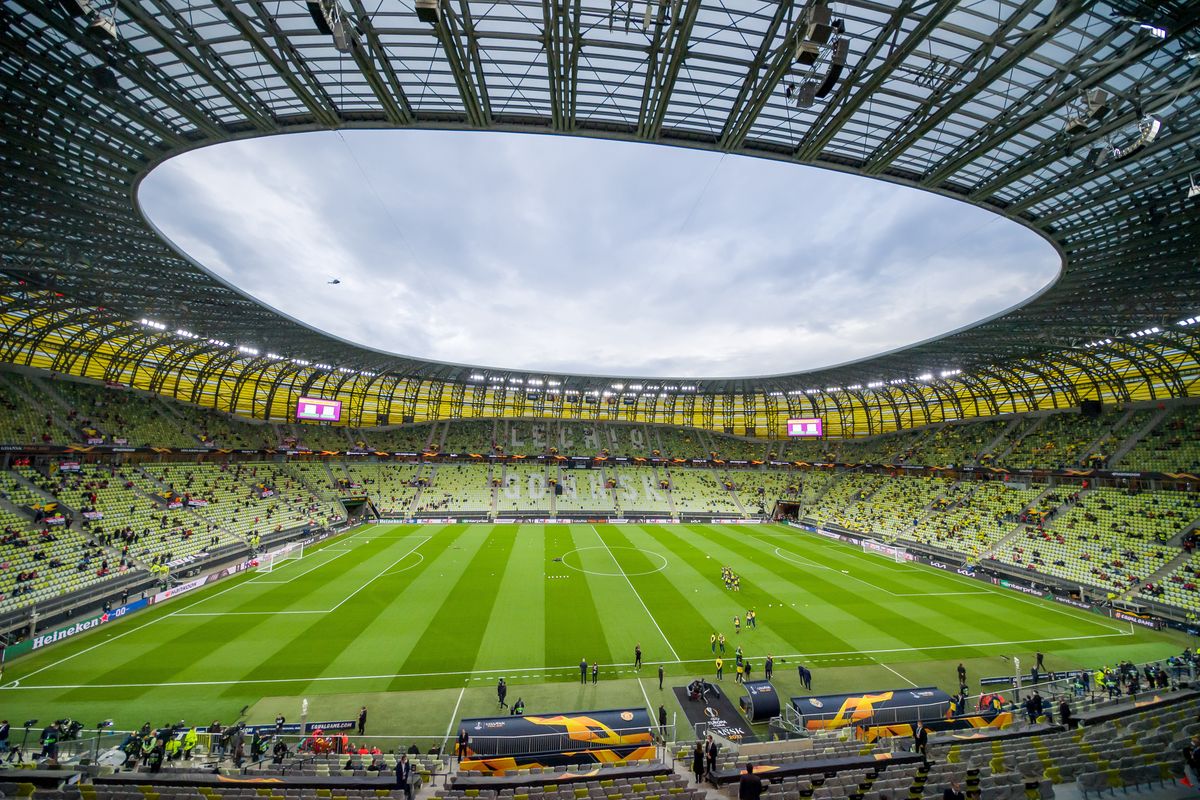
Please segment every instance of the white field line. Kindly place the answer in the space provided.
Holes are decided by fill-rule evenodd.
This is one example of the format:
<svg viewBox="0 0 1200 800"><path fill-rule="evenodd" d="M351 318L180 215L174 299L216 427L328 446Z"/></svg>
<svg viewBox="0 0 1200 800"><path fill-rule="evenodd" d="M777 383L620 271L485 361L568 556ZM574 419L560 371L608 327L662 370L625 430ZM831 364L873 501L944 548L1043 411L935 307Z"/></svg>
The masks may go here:
<svg viewBox="0 0 1200 800"><path fill-rule="evenodd" d="M918 685L885 663L878 661L875 662L913 687L917 687Z"/></svg>
<svg viewBox="0 0 1200 800"><path fill-rule="evenodd" d="M509 667L462 671L337 676L187 681L148 683L46 685L25 686L15 681L0 688L0 692L19 690L64 690L86 688L152 688L190 686L224 686L239 685L385 680L409 678L486 675L491 676L520 673L577 673L578 665L565 666ZM840 656L869 656L930 651L981 648L1127 637L1135 634L1126 631L1113 634L1101 634L976 643L967 643L912 647L784 654L776 657L780 662L798 658L810 659ZM644 666L692 664L710 664L711 658L667 661L644 661ZM610 664L608 668L633 667L631 663Z"/></svg>
<svg viewBox="0 0 1200 800"><path fill-rule="evenodd" d="M441 751L444 752L449 738L457 720L458 710L465 692L466 686L464 685L459 694L449 722L445 736L441 745Z"/></svg>
<svg viewBox="0 0 1200 800"><path fill-rule="evenodd" d="M403 567L388 572L381 577L385 577L401 573L420 565L426 559L422 553L416 553L418 560L409 566Z"/></svg>
<svg viewBox="0 0 1200 800"><path fill-rule="evenodd" d="M327 559L308 569L283 580L263 580L260 578L254 578L248 583L271 585L280 585L289 583L294 580L310 573L325 566L345 554L354 551L349 549L338 551L333 558ZM263 573L263 575L272 575L279 570L273 568L271 572L267 573ZM310 557L315 557L327 551L322 550ZM300 563L299 560L295 563Z"/></svg>
<svg viewBox="0 0 1200 800"><path fill-rule="evenodd" d="M843 572L839 569L812 561L789 551L785 551L777 546L774 550L776 556L786 561L797 564L830 570L834 575L860 582L886 594L896 597L925 597L975 595L986 595L990 592L982 591L925 592L903 593L893 592L864 579L859 578L847 572Z"/></svg>
<svg viewBox="0 0 1200 800"><path fill-rule="evenodd" d="M180 613L175 615L181 617L208 617L241 616L286 615L329 614L328 610L320 609L322 610L296 610L274 611L246 611L224 612L200 612Z"/></svg>
<svg viewBox="0 0 1200 800"><path fill-rule="evenodd" d="M640 677L635 677L636 680L646 703L646 707L651 719L657 721L657 715L655 710L651 703L642 683Z"/></svg>
<svg viewBox="0 0 1200 800"><path fill-rule="evenodd" d="M1098 621L1093 615L1087 616L1087 612L1075 613L1071 610L1059 607L1055 604L1044 601L1039 602L1023 597L1017 592L994 587L986 583L952 572L929 567L936 572L929 573L953 579L970 585L977 590L982 589L984 593L994 594L1010 600L1027 604L1042 610L1060 614L1076 621L1089 623L1100 628L1118 633L1123 633L1122 629ZM859 555L858 551L852 548L847 543L828 541L820 541L819 537L811 541L832 546L848 553Z"/></svg>
<svg viewBox="0 0 1200 800"><path fill-rule="evenodd" d="M21 680L27 679L91 651L166 619L177 616L191 608L248 584L253 580L246 580L237 582L214 594L202 597L189 604L184 606L177 610L105 639L89 647L66 656L25 675ZM372 529L366 527L364 530L354 533L342 540L348 539Z"/></svg>
<svg viewBox="0 0 1200 800"><path fill-rule="evenodd" d="M418 543L403 555L383 568L380 572L365 582L351 593L344 598L329 611L330 614L335 611L376 580L381 577L394 566L402 561L414 552L421 546L430 540L433 536L426 536Z"/></svg>
<svg viewBox="0 0 1200 800"><path fill-rule="evenodd" d="M628 576L610 548L599 533L594 525L590 525L593 531L609 554L621 575L626 581L645 611L647 615L658 631L661 637L666 644L674 659L679 663L679 657L651 612Z"/></svg>

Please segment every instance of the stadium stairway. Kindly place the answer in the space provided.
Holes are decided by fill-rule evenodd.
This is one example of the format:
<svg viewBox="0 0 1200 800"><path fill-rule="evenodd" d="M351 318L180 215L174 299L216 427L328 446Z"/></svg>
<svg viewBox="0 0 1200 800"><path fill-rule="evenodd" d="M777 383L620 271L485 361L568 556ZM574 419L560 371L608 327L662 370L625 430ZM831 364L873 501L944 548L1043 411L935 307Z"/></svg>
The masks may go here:
<svg viewBox="0 0 1200 800"><path fill-rule="evenodd" d="M977 465L985 455L995 453L997 449L1002 447L1004 442L1014 435L1017 429L1022 423L1022 418L1018 417L1014 417L1008 423L992 440L988 442L976 453L969 460L968 465Z"/></svg>
<svg viewBox="0 0 1200 800"><path fill-rule="evenodd" d="M1023 523L1014 523L1014 528L1008 533L995 542L991 548L981 554L980 560L989 559L994 559L998 560L996 554L1001 552L1015 540L1023 535L1028 526ZM1024 513L1034 508L1054 490L1054 486L1046 486L1041 493L1022 508L1020 513Z"/></svg>
<svg viewBox="0 0 1200 800"><path fill-rule="evenodd" d="M48 409L35 397L29 391L30 385L28 376L9 374L0 374L0 379L11 392L25 400L31 407L45 412L64 441L74 441L79 439L79 435L65 422L61 414L55 413L55 409Z"/></svg>
<svg viewBox="0 0 1200 800"><path fill-rule="evenodd" d="M1128 408L1114 423L1101 432L1091 441L1083 449L1079 463L1087 463L1087 459L1095 454L1100 454L1099 450L1107 439L1121 431L1133 418L1138 410L1134 408Z"/></svg>
<svg viewBox="0 0 1200 800"><path fill-rule="evenodd" d="M1029 436L1038 430L1049 419L1049 415L1043 415L1030 420L1022 418L1013 421L1017 423L1011 432L1011 437L1006 442L1002 439L1003 449L999 451L993 450L994 456L992 461L996 463L1004 463L1014 450Z"/></svg>
<svg viewBox="0 0 1200 800"><path fill-rule="evenodd" d="M1147 584L1157 584L1168 578L1178 568L1191 559L1192 553L1182 550L1157 570L1150 574L1141 578L1137 584L1118 594L1117 599L1126 600L1138 597L1141 588ZM1193 521L1192 525L1185 529L1190 531L1196 527L1196 521ZM1184 535L1181 531L1179 536Z"/></svg>
<svg viewBox="0 0 1200 800"><path fill-rule="evenodd" d="M1152 431L1156 430L1171 414L1172 409L1167 407L1156 410L1147 423L1134 431L1118 445L1109 459L1109 469L1120 465L1121 460L1141 441Z"/></svg>

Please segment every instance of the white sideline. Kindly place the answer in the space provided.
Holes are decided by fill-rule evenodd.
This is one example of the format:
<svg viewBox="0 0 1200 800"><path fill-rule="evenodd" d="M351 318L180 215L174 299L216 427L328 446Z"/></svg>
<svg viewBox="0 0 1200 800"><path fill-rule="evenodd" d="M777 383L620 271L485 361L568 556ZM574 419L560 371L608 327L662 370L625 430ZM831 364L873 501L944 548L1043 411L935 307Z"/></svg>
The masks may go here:
<svg viewBox="0 0 1200 800"><path fill-rule="evenodd" d="M84 688L102 689L107 688L155 688L193 686L229 686L236 685L383 680L393 680L399 678L413 678L530 673L569 672L578 670L578 665L551 667L546 666L511 668L496 668L460 671L363 675L188 681L149 683L88 684L17 686L10 684L0 687L0 691L39 690L68 690ZM1065 641L1079 641L1134 636L1134 632L1119 632L1114 634L1100 634L977 643L958 643L932 646L784 654L776 657L781 662L787 659L802 658L810 659L837 656L866 656L944 650L1036 644ZM646 661L643 666L712 663L709 658L667 661ZM611 667L633 667L632 663L607 665Z"/></svg>
<svg viewBox="0 0 1200 800"><path fill-rule="evenodd" d="M917 687L918 685L885 663L874 659L873 660L878 664L886 669L913 687Z"/></svg>
<svg viewBox="0 0 1200 800"><path fill-rule="evenodd" d="M449 722L446 734L443 739L441 746L441 751L445 754L446 745L456 722L457 714L466 688L465 684L458 697Z"/></svg>
<svg viewBox="0 0 1200 800"><path fill-rule="evenodd" d="M661 637L666 644L676 662L679 663L679 657L646 604L634 586L629 576L627 575L612 551L594 525L590 525L593 531L600 540L602 544L613 560L617 568L626 581L645 611L647 615L658 631Z"/></svg>

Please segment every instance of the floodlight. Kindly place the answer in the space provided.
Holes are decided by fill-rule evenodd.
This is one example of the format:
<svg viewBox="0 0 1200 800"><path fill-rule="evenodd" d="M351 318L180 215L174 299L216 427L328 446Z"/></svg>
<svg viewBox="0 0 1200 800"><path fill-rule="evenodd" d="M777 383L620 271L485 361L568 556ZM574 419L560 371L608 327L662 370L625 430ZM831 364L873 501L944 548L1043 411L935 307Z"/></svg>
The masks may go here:
<svg viewBox="0 0 1200 800"><path fill-rule="evenodd" d="M92 17L85 31L89 37L101 41L114 41L118 38L115 18L97 12Z"/></svg>
<svg viewBox="0 0 1200 800"><path fill-rule="evenodd" d="M1200 196L1200 185L1197 184L1194 176L1189 176L1189 187L1187 195L1187 199L1192 199Z"/></svg>
<svg viewBox="0 0 1200 800"><path fill-rule="evenodd" d="M440 4L439 0L416 0L415 7L418 20L428 23L437 24L440 18Z"/></svg>
<svg viewBox="0 0 1200 800"><path fill-rule="evenodd" d="M1086 98L1089 115L1095 119L1107 112L1108 108L1108 94L1105 90L1098 88L1093 88L1087 92Z"/></svg>

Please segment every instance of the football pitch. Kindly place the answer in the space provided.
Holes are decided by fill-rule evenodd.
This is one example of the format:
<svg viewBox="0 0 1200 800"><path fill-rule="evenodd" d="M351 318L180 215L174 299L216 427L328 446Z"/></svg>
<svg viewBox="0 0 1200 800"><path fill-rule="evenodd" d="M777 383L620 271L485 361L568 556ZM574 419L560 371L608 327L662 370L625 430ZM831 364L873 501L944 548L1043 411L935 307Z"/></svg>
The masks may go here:
<svg viewBox="0 0 1200 800"><path fill-rule="evenodd" d="M1045 652L1047 669L1088 668L1126 658L1139 663L1177 653L1187 644L1179 635L1151 631L933 568L901 563L842 543L776 525L587 525L366 525L264 572L246 572L9 663L0 688L0 715L9 719L74 717L86 725L111 717L120 729L184 719L192 723L233 722L245 706L250 722L270 722L278 712L298 721L301 698L309 699L309 720L353 719L362 704L370 707L368 733L443 738L460 717L496 714L496 679L507 678L510 701L522 696L528 713L639 706L679 711L670 687L715 674L709 634L722 632L728 640L724 686L733 696L733 648L740 644L760 679L765 655L775 655L775 683L783 698L802 693L795 666L802 663L813 672L813 693L936 685L955 692L955 666L964 662L974 691L981 675L1012 675L1014 655L1028 668L1035 650ZM579 685L579 660L599 663L599 684ZM755 608L758 626L735 634L733 618ZM740 591L728 591L721 578L722 565L741 576ZM633 670L634 647L640 644L645 664ZM658 690L657 665L666 667L665 690Z"/></svg>

